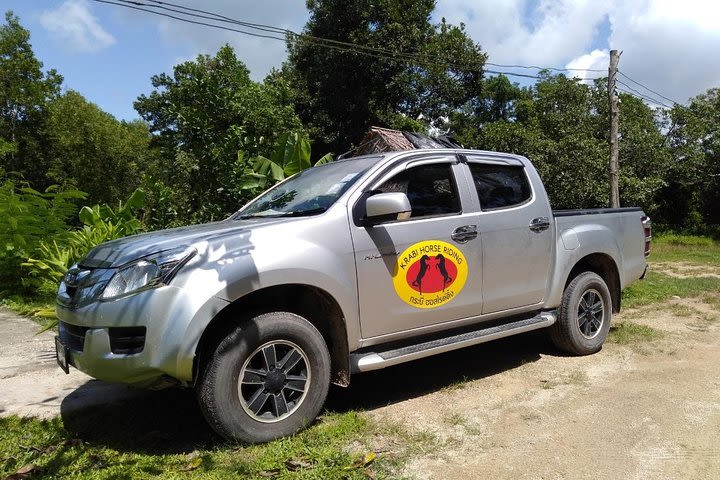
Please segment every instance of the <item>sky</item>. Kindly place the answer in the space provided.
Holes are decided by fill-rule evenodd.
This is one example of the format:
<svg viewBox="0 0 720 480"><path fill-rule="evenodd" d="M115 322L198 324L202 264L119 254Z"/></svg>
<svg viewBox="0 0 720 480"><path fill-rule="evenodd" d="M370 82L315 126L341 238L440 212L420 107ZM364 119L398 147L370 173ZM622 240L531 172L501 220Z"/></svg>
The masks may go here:
<svg viewBox="0 0 720 480"><path fill-rule="evenodd" d="M720 2L705 0L437 0L434 22L444 18L452 24L464 23L470 36L489 55L488 62L493 64L600 70L571 72L582 78L607 76L610 48L622 51L619 64L619 89L648 97L664 104L683 103L712 87L720 87L720 63L716 54L720 49ZM175 64L194 59L199 54L214 54L225 43L232 45L238 56L249 68L254 79L261 80L274 67L279 67L286 57L285 42L213 29L91 0L1 0L2 11L12 10L30 33L34 52L47 69L54 68L65 77L64 88L75 90L119 119L129 120L139 118L132 105L137 96L152 92L151 75L170 72ZM181 5L218 13L237 20L270 25L300 32L309 17L303 0L168 0ZM537 70L486 65L487 69L535 75ZM529 80L519 77L509 77L525 86Z"/></svg>

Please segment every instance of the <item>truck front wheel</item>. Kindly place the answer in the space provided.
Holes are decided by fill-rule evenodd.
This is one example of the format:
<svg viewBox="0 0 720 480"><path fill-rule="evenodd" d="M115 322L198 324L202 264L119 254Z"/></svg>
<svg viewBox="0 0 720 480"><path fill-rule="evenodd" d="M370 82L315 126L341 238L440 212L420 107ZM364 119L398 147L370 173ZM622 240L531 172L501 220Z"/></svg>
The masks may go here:
<svg viewBox="0 0 720 480"><path fill-rule="evenodd" d="M209 424L223 437L250 443L264 442L295 433L313 422L323 406L328 392L330 373L330 356L322 334L309 322L300 316L287 312L273 312L254 316L241 323L226 337L222 339L206 361L196 388L200 407Z"/></svg>
<svg viewBox="0 0 720 480"><path fill-rule="evenodd" d="M598 275L592 272L584 272L574 278L564 292L556 323L549 328L552 341L559 349L575 355L585 355L594 353L600 350L609 332L612 313L612 302L609 290L603 279Z"/></svg>

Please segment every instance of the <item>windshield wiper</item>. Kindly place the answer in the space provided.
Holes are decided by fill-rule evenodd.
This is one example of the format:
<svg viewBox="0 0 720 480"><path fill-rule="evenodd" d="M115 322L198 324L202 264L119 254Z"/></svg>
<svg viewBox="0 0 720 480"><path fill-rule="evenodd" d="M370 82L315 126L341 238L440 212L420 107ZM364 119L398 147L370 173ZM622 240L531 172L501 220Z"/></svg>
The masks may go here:
<svg viewBox="0 0 720 480"><path fill-rule="evenodd" d="M261 218L270 218L293 217L298 217L315 215L324 212L328 209L325 207L321 207L319 208L310 209L306 210L296 211L279 212L270 214L264 214L261 212L253 214L243 215L236 217L240 219Z"/></svg>

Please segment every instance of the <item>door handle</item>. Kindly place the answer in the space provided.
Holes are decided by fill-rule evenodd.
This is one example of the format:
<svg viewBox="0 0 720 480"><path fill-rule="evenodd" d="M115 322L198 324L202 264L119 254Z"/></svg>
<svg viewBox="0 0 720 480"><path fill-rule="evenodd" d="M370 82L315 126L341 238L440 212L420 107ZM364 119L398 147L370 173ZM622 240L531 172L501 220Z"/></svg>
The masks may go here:
<svg viewBox="0 0 720 480"><path fill-rule="evenodd" d="M471 240L476 238L478 236L477 225L467 225L456 228L452 233L450 237L454 240L459 243L465 243Z"/></svg>
<svg viewBox="0 0 720 480"><path fill-rule="evenodd" d="M548 229L550 226L550 222L548 217L538 217L533 219L530 223L529 227L532 232L538 233Z"/></svg>

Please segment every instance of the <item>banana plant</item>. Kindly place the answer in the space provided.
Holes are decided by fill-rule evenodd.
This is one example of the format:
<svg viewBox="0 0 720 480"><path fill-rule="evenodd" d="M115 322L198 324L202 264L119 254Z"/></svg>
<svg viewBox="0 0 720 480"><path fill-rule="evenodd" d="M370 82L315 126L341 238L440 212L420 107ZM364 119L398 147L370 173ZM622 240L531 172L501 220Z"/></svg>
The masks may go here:
<svg viewBox="0 0 720 480"><path fill-rule="evenodd" d="M311 159L311 146L308 140L296 132L290 132L282 135L279 139L274 150L269 158L260 155L247 160L251 168L245 168L241 176L240 189L266 188L269 184L273 184L312 166ZM332 162L333 158L331 154L326 154L315 163L316 166ZM237 165L247 165L244 161L244 152L239 151Z"/></svg>

